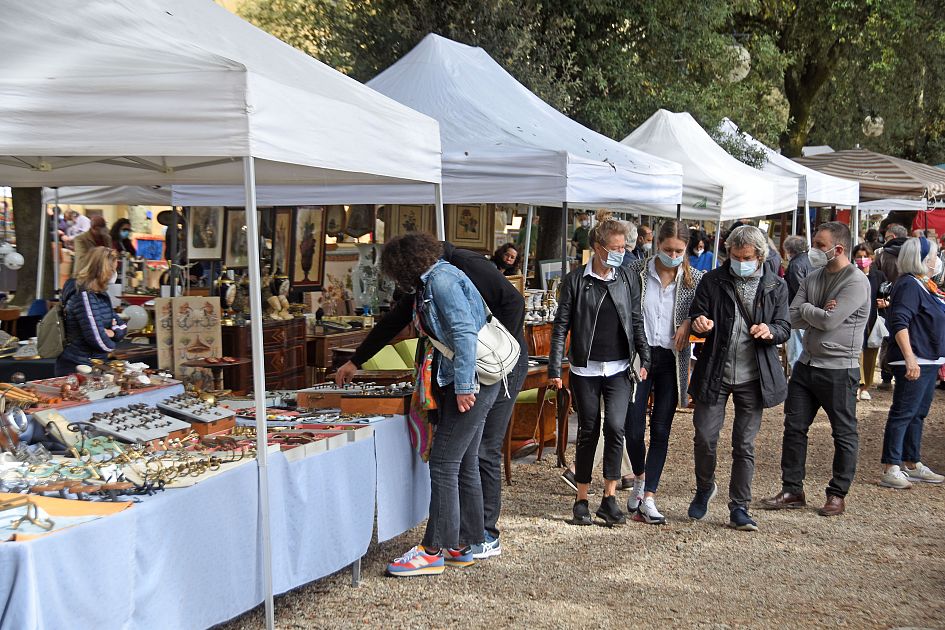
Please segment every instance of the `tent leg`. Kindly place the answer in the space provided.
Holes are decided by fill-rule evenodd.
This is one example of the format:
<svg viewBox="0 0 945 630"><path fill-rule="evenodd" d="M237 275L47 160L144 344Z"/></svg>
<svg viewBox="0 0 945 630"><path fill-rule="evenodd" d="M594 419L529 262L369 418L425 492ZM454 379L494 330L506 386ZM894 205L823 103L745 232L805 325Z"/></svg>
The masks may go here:
<svg viewBox="0 0 945 630"><path fill-rule="evenodd" d="M809 203L805 198L804 209L804 216L805 234L807 242L808 249L810 249L812 241L811 228L809 208Z"/></svg>
<svg viewBox="0 0 945 630"><path fill-rule="evenodd" d="M527 286L527 276L530 253L531 232L534 213L534 206L529 204L527 212L525 231L524 250L522 273L524 281Z"/></svg>
<svg viewBox="0 0 945 630"><path fill-rule="evenodd" d="M259 533L262 554L263 584L267 629L272 630L274 626L274 609L270 528L269 486L268 482L266 402L265 395L266 390L263 345L263 310L261 292L260 262L254 161L252 157L242 159L244 164L245 207L247 234L251 335L253 366L253 386L255 399L260 528Z"/></svg>
<svg viewBox="0 0 945 630"><path fill-rule="evenodd" d="M55 204L53 210L53 222L54 226L53 233L53 238L55 255L53 259L53 286L54 292L58 292L60 287L59 285L60 279L60 259L61 253L59 236L58 231L60 211L59 202L59 190L57 186L55 189Z"/></svg>
<svg viewBox="0 0 945 630"><path fill-rule="evenodd" d="M676 209L676 219L677 221L681 221L681 203L678 203Z"/></svg>
<svg viewBox="0 0 945 630"><path fill-rule="evenodd" d="M178 264L178 249L177 206L171 206L172 218L172 224L168 226L166 233L167 237L167 249L169 261L168 279L168 283L170 287L170 297L177 297L176 285L177 277L179 271Z"/></svg>
<svg viewBox="0 0 945 630"><path fill-rule="evenodd" d="M715 239L713 255L713 268L717 268L719 265L719 253L720 241L722 216L720 212L716 226L715 235Z"/></svg>
<svg viewBox="0 0 945 630"><path fill-rule="evenodd" d="M47 209L44 204L40 220L39 249L36 277L36 284L35 299L38 300L42 299L45 260L48 254L46 250L48 243L48 216ZM58 228L58 222L56 227Z"/></svg>
<svg viewBox="0 0 945 630"><path fill-rule="evenodd" d="M796 236L797 230L797 208L795 207L792 213L791 234Z"/></svg>
<svg viewBox="0 0 945 630"><path fill-rule="evenodd" d="M859 210L858 205L851 205L851 219L852 241L851 247L856 245L859 241L859 231L860 227L859 216Z"/></svg>
<svg viewBox="0 0 945 630"><path fill-rule="evenodd" d="M568 272L568 262L567 258L568 250L568 236L567 232L568 220L568 206L567 202L562 202L562 229L561 233L562 243L561 257L562 267L562 271L561 280L563 281Z"/></svg>
<svg viewBox="0 0 945 630"><path fill-rule="evenodd" d="M445 222L441 184L434 184L434 189L436 213L436 221L437 239L441 241L446 241L445 228Z"/></svg>

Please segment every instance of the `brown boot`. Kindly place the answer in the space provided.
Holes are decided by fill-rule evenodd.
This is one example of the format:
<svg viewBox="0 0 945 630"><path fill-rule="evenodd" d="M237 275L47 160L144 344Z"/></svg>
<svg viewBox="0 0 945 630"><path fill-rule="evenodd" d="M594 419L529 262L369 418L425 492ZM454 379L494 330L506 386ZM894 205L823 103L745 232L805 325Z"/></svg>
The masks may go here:
<svg viewBox="0 0 945 630"><path fill-rule="evenodd" d="M786 492L781 492L772 497L761 500L761 508L770 510L795 509L806 507L806 498L804 492L797 494Z"/></svg>
<svg viewBox="0 0 945 630"><path fill-rule="evenodd" d="M822 508L818 510L818 514L822 516L838 516L844 513L845 509L845 502L844 498L836 495L827 494L827 499L825 504Z"/></svg>

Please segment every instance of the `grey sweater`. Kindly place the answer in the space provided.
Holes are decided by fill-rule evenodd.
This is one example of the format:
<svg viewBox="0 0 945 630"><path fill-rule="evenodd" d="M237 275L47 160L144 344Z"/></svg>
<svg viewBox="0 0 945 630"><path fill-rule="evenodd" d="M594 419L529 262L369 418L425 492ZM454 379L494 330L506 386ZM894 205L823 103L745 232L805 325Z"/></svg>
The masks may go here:
<svg viewBox="0 0 945 630"><path fill-rule="evenodd" d="M791 327L806 330L803 340L803 351L798 360L802 363L814 367L829 369L853 369L859 367L858 358L862 348L864 333L870 310L870 285L867 277L851 264L836 273L828 273L826 268L816 269L806 276L790 306ZM829 300L836 300L837 306L829 312L823 308Z"/></svg>

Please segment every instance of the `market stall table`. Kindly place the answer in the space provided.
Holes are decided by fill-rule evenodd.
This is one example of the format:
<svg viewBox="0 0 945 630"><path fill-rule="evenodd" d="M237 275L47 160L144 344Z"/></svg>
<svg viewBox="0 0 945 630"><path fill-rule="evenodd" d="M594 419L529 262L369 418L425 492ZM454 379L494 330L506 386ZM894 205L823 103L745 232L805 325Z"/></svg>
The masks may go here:
<svg viewBox="0 0 945 630"><path fill-rule="evenodd" d="M214 382L214 386L217 391L221 391L224 389L223 368L230 368L251 363L251 359L239 358L234 358L229 361L218 360L214 362L209 362L205 359L198 359L182 362L179 366L191 368L201 368L210 369L213 375Z"/></svg>

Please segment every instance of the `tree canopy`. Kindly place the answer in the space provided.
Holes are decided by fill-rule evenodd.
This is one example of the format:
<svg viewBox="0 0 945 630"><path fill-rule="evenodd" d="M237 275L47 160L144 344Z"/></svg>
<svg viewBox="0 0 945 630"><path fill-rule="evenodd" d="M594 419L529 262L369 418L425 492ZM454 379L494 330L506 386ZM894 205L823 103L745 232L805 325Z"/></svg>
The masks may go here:
<svg viewBox="0 0 945 630"><path fill-rule="evenodd" d="M268 32L364 82L398 60L430 32L483 48L523 84L553 106L599 132L620 140L659 108L691 112L711 134L725 115L761 140L795 156L806 143L829 144L839 149L861 144L880 151L933 163L945 161L945 0L708 0L628 2L609 0L246 0L239 12ZM865 117L883 117L883 134L869 137L864 132ZM746 162L758 158L738 147L726 147Z"/></svg>

